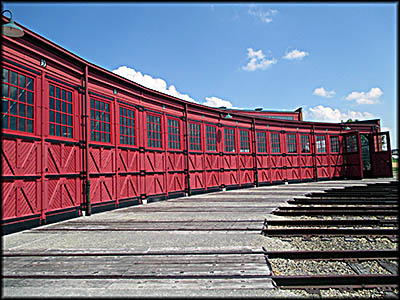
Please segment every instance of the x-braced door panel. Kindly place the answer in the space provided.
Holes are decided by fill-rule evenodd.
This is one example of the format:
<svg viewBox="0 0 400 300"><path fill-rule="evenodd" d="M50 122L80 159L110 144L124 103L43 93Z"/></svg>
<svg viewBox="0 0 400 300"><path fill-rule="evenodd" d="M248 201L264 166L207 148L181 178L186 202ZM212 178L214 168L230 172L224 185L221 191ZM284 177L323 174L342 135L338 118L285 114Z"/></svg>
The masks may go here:
<svg viewBox="0 0 400 300"><path fill-rule="evenodd" d="M30 176L40 174L41 166L41 158L40 143L35 141L30 141L18 139L10 138L2 138L2 147L1 151L2 161L2 175L7 176L30 175Z"/></svg>
<svg viewBox="0 0 400 300"><path fill-rule="evenodd" d="M2 180L2 216L3 220L14 218L22 217L31 215L40 214L41 209L41 205L40 201L41 197L41 184L39 180L16 180L10 181Z"/></svg>

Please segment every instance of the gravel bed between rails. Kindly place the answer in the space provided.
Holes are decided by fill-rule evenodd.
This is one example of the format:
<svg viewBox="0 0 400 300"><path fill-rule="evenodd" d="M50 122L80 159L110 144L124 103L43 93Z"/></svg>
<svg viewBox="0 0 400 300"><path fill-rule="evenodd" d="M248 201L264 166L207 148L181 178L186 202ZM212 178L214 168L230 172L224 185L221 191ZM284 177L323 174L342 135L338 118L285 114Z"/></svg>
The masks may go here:
<svg viewBox="0 0 400 300"><path fill-rule="evenodd" d="M345 275L355 275L357 274L346 261L312 260L299 260L275 258L269 260L271 264L274 275L327 275L332 274ZM358 262L365 270L368 270L369 274L393 274L384 268L375 260L367 260ZM388 262L397 263L394 259Z"/></svg>
<svg viewBox="0 0 400 300"><path fill-rule="evenodd" d="M286 250L331 250L366 250L371 249L382 250L386 249L391 250L398 250L398 243L392 241L388 238L384 237L355 237L357 236L349 237L345 237L341 236L337 237L333 236L325 237L321 236L301 237L294 236L292 237L273 237L281 243L286 241L286 244L281 244L281 248L277 250L285 249ZM274 250L267 246L270 251Z"/></svg>
<svg viewBox="0 0 400 300"><path fill-rule="evenodd" d="M285 291L290 292L296 295L296 297L307 298L365 298L363 299L372 298L389 298L398 299L399 290L395 289L391 292L385 291L381 289L359 289L347 291L348 290L330 289L323 289L319 290L319 293L310 293L305 290L285 289Z"/></svg>

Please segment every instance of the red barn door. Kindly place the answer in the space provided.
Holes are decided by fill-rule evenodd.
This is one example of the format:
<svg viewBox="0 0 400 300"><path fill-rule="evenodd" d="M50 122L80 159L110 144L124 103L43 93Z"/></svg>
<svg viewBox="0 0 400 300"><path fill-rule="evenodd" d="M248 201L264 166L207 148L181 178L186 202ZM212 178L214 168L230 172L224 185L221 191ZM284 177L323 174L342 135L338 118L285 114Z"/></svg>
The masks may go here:
<svg viewBox="0 0 400 300"><path fill-rule="evenodd" d="M377 133L371 134L372 142L371 160L372 168L372 172L374 177L393 177L392 163L391 150L390 143L389 132L381 132Z"/></svg>
<svg viewBox="0 0 400 300"><path fill-rule="evenodd" d="M344 146L344 159L345 173L345 177L352 178L363 178L363 165L362 160L361 147L360 134L357 132L349 132L343 134Z"/></svg>

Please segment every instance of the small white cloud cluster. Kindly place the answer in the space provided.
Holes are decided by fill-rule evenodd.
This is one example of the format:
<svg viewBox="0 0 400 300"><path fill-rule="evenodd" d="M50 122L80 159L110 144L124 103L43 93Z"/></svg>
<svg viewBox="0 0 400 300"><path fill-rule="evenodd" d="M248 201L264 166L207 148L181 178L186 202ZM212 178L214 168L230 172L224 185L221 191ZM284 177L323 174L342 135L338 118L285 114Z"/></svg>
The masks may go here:
<svg viewBox="0 0 400 300"><path fill-rule="evenodd" d="M223 107L221 106L228 108L234 108L232 104L229 100L224 100L214 96L210 97L206 97L206 101L203 103L201 104L206 105L212 107Z"/></svg>
<svg viewBox="0 0 400 300"><path fill-rule="evenodd" d="M381 89L376 87L377 88L371 88L369 92L358 92L354 91L349 94L345 99L351 101L351 100L355 100L357 104L375 104L379 103L379 98L381 97L383 93Z"/></svg>
<svg viewBox="0 0 400 300"><path fill-rule="evenodd" d="M278 13L278 10L274 9L262 10L264 9L259 8L254 5L250 5L248 12L249 14L254 16L260 20L265 23L269 23L273 21L272 18L274 16Z"/></svg>
<svg viewBox="0 0 400 300"><path fill-rule="evenodd" d="M321 88L316 88L313 93L315 95L327 98L331 98L337 93L334 90L330 91L325 90L323 87L319 87Z"/></svg>
<svg viewBox="0 0 400 300"><path fill-rule="evenodd" d="M196 101L187 94L183 94L177 91L174 85L170 85L168 88L166 81L160 78L153 78L152 76L136 71L132 68L125 66L121 66L113 71L112 72L123 77L127 79L135 82L146 87L169 95L185 100L196 103L199 103ZM212 107L219 107L224 106L227 108L235 108L229 100L225 100L214 96L210 97L206 97L206 101L201 104L206 105Z"/></svg>
<svg viewBox="0 0 400 300"><path fill-rule="evenodd" d="M304 51L300 51L296 49L289 52L288 51L284 57L283 55L283 58L289 60L293 60L295 59L300 60L304 58L304 57L309 55L309 53Z"/></svg>
<svg viewBox="0 0 400 300"><path fill-rule="evenodd" d="M308 108L310 109L304 111L304 118L311 121L332 122L338 122L345 121L349 119L356 119L361 120L370 119L374 118L374 115L368 112L360 112L348 110L347 112L342 112L338 109L333 109L333 108L321 105L313 107Z"/></svg>
<svg viewBox="0 0 400 300"><path fill-rule="evenodd" d="M132 68L125 66L121 66L112 72L121 76L137 83L146 87L166 94L188 101L193 102L197 102L187 94L183 94L177 91L174 85L170 85L168 88L166 81L160 78L154 78L149 75L136 71Z"/></svg>
<svg viewBox="0 0 400 300"><path fill-rule="evenodd" d="M247 54L249 61L247 65L242 67L243 70L248 71L254 71L258 69L264 70L266 69L273 64L277 64L277 59L273 58L269 60L265 58L265 56L262 52L262 50L255 51L251 48L247 48L248 54Z"/></svg>

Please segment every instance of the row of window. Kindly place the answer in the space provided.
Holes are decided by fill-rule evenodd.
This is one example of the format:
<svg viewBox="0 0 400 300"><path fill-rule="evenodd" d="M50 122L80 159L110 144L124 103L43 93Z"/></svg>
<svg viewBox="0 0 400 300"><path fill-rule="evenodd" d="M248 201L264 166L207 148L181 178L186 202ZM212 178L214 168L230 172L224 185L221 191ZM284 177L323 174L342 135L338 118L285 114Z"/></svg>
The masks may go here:
<svg viewBox="0 0 400 300"><path fill-rule="evenodd" d="M2 90L2 122L3 128L34 133L34 78L19 73L3 67ZM49 135L73 138L73 105L72 92L65 88L49 83ZM91 98L90 103L90 118L91 140L109 143L111 139L111 107L109 102ZM120 144L135 145L135 110L124 107L119 107L120 121ZM147 113L147 146L151 148L162 148L162 134L161 117L155 114ZM179 119L167 118L168 132L168 149L181 149L180 133L181 134ZM189 150L196 151L202 151L201 134L201 124L189 122ZM206 141L206 151L217 151L217 135L216 126L205 125ZM224 128L224 152L235 152L235 128ZM239 130L239 152L250 152L250 145L249 130ZM262 154L267 152L267 139L266 132L257 131L256 135L257 141L257 151ZM281 153L280 133L271 132L270 136L271 148L271 153ZM287 153L297 153L296 133L295 134L286 134ZM316 135L316 153L326 153L325 135ZM309 135L300 135L301 153L310 153L310 144ZM339 136L330 136L331 152L339 152ZM347 145L348 151L355 149L355 141L349 139Z"/></svg>

